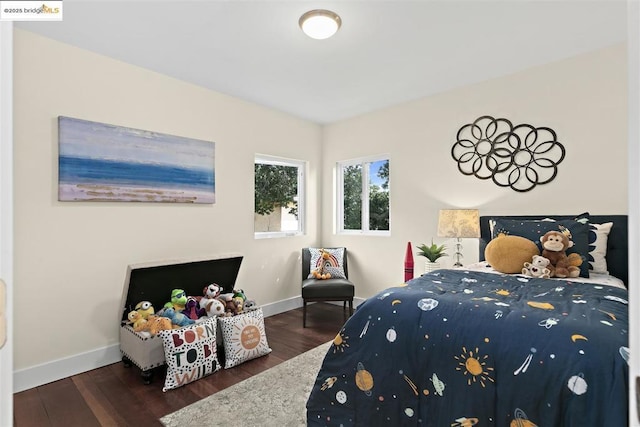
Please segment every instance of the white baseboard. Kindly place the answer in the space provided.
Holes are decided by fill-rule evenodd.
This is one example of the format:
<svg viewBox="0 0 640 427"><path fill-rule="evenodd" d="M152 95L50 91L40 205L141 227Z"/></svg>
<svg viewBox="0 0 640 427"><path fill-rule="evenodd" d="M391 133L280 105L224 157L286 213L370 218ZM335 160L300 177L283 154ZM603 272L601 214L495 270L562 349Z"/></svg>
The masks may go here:
<svg viewBox="0 0 640 427"><path fill-rule="evenodd" d="M114 344L105 347L27 368L14 371L13 376L13 392L16 393L91 370L122 361L119 344ZM295 297L264 305L262 308L265 318L287 311L302 307L302 297Z"/></svg>
<svg viewBox="0 0 640 427"><path fill-rule="evenodd" d="M13 376L13 392L15 393L23 391L84 372L122 361L119 344L114 344L105 347L27 368L14 371ZM261 306L265 317L271 316L302 307L302 298L300 296L279 301ZM354 298L354 303L356 307L366 299L360 298Z"/></svg>
<svg viewBox="0 0 640 427"><path fill-rule="evenodd" d="M38 365L14 371L13 378L13 389L15 393L55 381L80 373L118 362L122 359L118 343L98 349Z"/></svg>

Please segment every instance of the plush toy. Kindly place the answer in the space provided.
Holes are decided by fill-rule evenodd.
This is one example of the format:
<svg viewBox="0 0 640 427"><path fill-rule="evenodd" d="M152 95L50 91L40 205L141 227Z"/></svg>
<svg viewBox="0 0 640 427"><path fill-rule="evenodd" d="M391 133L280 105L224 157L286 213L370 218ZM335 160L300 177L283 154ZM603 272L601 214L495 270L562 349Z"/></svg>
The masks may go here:
<svg viewBox="0 0 640 427"><path fill-rule="evenodd" d="M524 262L524 268L522 268L522 274L526 276L537 278L550 278L551 271L547 267L550 263L549 259L543 257L539 255L534 255L532 258L532 262Z"/></svg>
<svg viewBox="0 0 640 427"><path fill-rule="evenodd" d="M211 317L214 316L224 316L225 312L225 305L218 298L221 292L222 287L215 283L207 285L203 290L204 295L200 300L199 304L201 308L205 310L207 316Z"/></svg>
<svg viewBox="0 0 640 427"><path fill-rule="evenodd" d="M180 327L192 325L197 322L196 321L188 318L186 315L169 307L170 308L165 308L162 312L161 316L171 320L171 324Z"/></svg>
<svg viewBox="0 0 640 427"><path fill-rule="evenodd" d="M200 307L198 299L192 296L188 296L185 308L186 309L181 312L189 318L193 320L196 320L207 315L206 309Z"/></svg>
<svg viewBox="0 0 640 427"><path fill-rule="evenodd" d="M216 298L221 294L222 288L221 286L215 283L212 283L207 286L203 289L203 293L204 297L209 299Z"/></svg>
<svg viewBox="0 0 640 427"><path fill-rule="evenodd" d="M166 303L163 308L173 308L175 311L180 312L184 310L187 300L187 296L185 291L181 289L173 289L171 293L171 301Z"/></svg>
<svg viewBox="0 0 640 427"><path fill-rule="evenodd" d="M155 312L151 302L147 301L141 301L135 306L135 310L139 312L141 314L142 318L146 320L149 316L155 314Z"/></svg>
<svg viewBox="0 0 640 427"><path fill-rule="evenodd" d="M320 249L321 255L321 259L319 262L320 265L315 269L311 271L311 277L313 278L322 280L331 278L331 274L327 271L325 271L325 261L331 257L331 254L327 252L323 249Z"/></svg>
<svg viewBox="0 0 640 427"><path fill-rule="evenodd" d="M145 324L146 326L147 321L138 310L134 310L130 312L129 312L127 317L129 322L132 326L135 332L139 332L145 329Z"/></svg>
<svg viewBox="0 0 640 427"><path fill-rule="evenodd" d="M155 315L151 315L147 318L147 322L144 325L143 331L148 331L152 335L156 335L159 331L164 330L169 330L174 329L170 319L165 317Z"/></svg>
<svg viewBox="0 0 640 427"><path fill-rule="evenodd" d="M234 293L232 292L228 292L230 293L220 293L217 298L219 300L224 304L226 305L229 301L232 301L234 297Z"/></svg>
<svg viewBox="0 0 640 427"><path fill-rule="evenodd" d="M562 231L550 231L546 233L540 238L543 248L542 255L550 261L548 266L551 277L557 277L561 278L572 277L578 277L580 273L579 267L582 263L582 259L579 254L574 253L567 256L566 250L573 246L573 241L570 240L571 236L570 232L566 229Z"/></svg>
<svg viewBox="0 0 640 427"><path fill-rule="evenodd" d="M244 308L244 305L245 301L242 297L238 296L234 296L233 299L234 304L235 302L236 307L235 314L237 314L243 312Z"/></svg>
<svg viewBox="0 0 640 427"><path fill-rule="evenodd" d="M195 323L195 321L191 319L184 314L179 312L172 308L165 308L162 314L162 317L169 318L172 324L181 327L190 325Z"/></svg>
<svg viewBox="0 0 640 427"><path fill-rule="evenodd" d="M237 303L234 299L235 298L231 298L231 299L224 302L225 312L225 316L233 316L239 313L239 309Z"/></svg>
<svg viewBox="0 0 640 427"><path fill-rule="evenodd" d="M248 310L253 309L257 307L257 304L255 300L248 299L246 300L245 301L243 307L244 310Z"/></svg>
<svg viewBox="0 0 640 427"><path fill-rule="evenodd" d="M237 308L236 312L239 313L243 312L245 308L245 304L247 300L246 295L243 289L234 289L233 292L233 300L236 304Z"/></svg>
<svg viewBox="0 0 640 427"><path fill-rule="evenodd" d="M512 274L521 273L524 263L530 261L534 255L540 255L539 250L536 244L530 240L520 236L502 234L502 233L488 243L485 249L485 259L495 270L504 273Z"/></svg>
<svg viewBox="0 0 640 427"><path fill-rule="evenodd" d="M246 295L243 289L234 289L233 292L234 298L239 297L244 301L247 299L246 296Z"/></svg>

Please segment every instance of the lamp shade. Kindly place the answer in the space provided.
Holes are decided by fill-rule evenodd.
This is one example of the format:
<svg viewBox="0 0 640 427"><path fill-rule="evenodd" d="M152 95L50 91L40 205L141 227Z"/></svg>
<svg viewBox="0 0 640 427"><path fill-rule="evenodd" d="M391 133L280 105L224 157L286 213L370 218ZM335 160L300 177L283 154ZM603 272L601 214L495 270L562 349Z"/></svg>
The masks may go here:
<svg viewBox="0 0 640 427"><path fill-rule="evenodd" d="M322 9L317 9L304 13L299 20L299 25L303 32L310 37L316 39L325 39L331 37L337 32L341 25L341 18L335 13L331 11Z"/></svg>
<svg viewBox="0 0 640 427"><path fill-rule="evenodd" d="M438 237L457 238L480 238L479 211L475 209L449 209L449 210L439 210L438 231Z"/></svg>

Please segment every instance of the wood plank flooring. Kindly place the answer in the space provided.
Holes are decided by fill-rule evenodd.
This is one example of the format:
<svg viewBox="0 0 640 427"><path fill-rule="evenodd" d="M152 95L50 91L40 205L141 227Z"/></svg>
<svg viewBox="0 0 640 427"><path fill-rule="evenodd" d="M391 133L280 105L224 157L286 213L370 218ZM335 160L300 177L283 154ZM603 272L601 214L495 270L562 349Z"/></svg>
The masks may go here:
<svg viewBox="0 0 640 427"><path fill-rule="evenodd" d="M159 418L283 362L334 338L344 323L342 306L324 303L316 303L307 307L307 328L302 328L302 308L265 318L265 328L269 345L273 350L270 354L244 363L228 370L223 369L209 376L177 389L162 393L165 372L164 368L157 368L151 385L144 385L138 368L134 366L127 368L120 362L18 393L14 394L14 426L21 427L63 426L67 427L114 426L161 426Z"/></svg>

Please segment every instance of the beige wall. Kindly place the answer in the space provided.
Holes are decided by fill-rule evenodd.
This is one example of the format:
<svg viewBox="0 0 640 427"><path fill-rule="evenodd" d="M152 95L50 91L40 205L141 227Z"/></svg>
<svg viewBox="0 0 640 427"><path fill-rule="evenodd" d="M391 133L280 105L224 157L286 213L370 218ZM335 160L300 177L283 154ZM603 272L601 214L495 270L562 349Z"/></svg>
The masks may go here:
<svg viewBox="0 0 640 427"><path fill-rule="evenodd" d="M407 242L416 244L434 241L451 245L452 240L439 239L436 234L438 210L442 208L480 208L480 214L576 214L586 211L603 214L627 213L627 74L626 45L619 45L603 50L411 102L324 127L322 180L329 184L336 161L381 153L390 153L391 218L391 237L334 236L334 189L328 185L323 187L322 234L327 245L346 245L350 252L350 275L357 285L356 296L365 297L403 280L403 263ZM461 175L450 153L459 128L483 115L507 118L515 124L525 123L553 128L567 152L555 180L524 194L496 186L492 181ZM465 263L478 261L478 240L464 239ZM424 258L416 257L416 275L424 271ZM443 258L444 265L452 265L452 258Z"/></svg>
<svg viewBox="0 0 640 427"><path fill-rule="evenodd" d="M21 369L118 343L118 324L125 269L130 263L198 257L235 252L245 255L238 280L250 297L263 304L295 297L300 294L298 256L302 247L316 240L319 227L316 214L309 215L309 233L305 237L253 240L253 167L255 152L298 159L317 159L320 155L321 128L317 125L44 38L22 30L15 30L14 112L15 122L15 369ZM67 202L57 202L57 119L61 115L216 142L216 203L211 205ZM309 199L318 198L318 166L312 161L309 168L308 183Z"/></svg>
<svg viewBox="0 0 640 427"><path fill-rule="evenodd" d="M407 241L423 243L435 236L438 209L448 207L478 207L484 213L627 213L627 120L626 51L622 45L390 108L324 127L37 36L29 32L15 30L15 112L15 294L15 367L16 371L117 344L120 303L126 264L238 252L245 255L238 283L263 306L299 296L299 250L308 244L347 245L350 252L350 273L357 286L356 296L363 298L403 280L403 260ZM216 205L57 202L57 122L58 114L216 142ZM484 114L555 129L568 153L554 182L521 194L460 174L449 152L460 126ZM391 160L391 237L334 236L333 169L336 161L389 152ZM253 240L253 163L255 152L309 161L307 236L294 238ZM466 261L477 260L477 242L465 241ZM416 258L416 274L423 272L420 260ZM51 321L42 321L41 312L50 314Z"/></svg>

